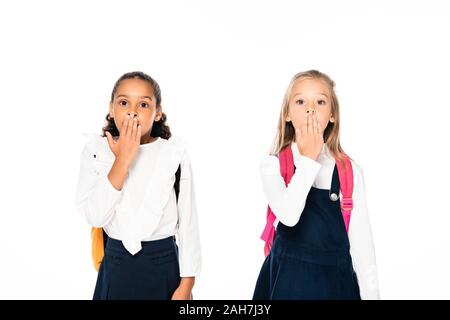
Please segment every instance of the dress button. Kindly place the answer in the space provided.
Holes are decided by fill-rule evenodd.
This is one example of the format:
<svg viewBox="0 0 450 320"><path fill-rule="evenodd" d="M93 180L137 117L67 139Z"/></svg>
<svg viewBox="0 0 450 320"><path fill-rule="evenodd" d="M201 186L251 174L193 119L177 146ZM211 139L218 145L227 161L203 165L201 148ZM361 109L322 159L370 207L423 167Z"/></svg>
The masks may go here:
<svg viewBox="0 0 450 320"><path fill-rule="evenodd" d="M330 199L333 201L337 201L338 199L338 195L336 193L332 193L330 196Z"/></svg>

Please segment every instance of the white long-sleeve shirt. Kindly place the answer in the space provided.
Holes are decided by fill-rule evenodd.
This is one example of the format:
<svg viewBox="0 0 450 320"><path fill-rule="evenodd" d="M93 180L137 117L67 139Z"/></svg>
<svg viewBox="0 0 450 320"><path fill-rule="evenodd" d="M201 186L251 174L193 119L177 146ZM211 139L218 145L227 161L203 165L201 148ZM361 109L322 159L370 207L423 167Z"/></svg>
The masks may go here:
<svg viewBox="0 0 450 320"><path fill-rule="evenodd" d="M90 138L81 153L78 185L75 200L75 207L91 226L104 228L109 237L122 241L126 249L133 255L141 250L141 241L157 240L175 235L179 249L180 277L198 276L201 269L201 257L197 210L193 179L190 161L185 148L184 140L176 137L167 140L159 138L153 142L141 145L135 159L130 167L122 189L117 191L107 176L116 158L110 149L106 138L94 133L84 133ZM181 165L179 196L177 202L174 187L175 173L179 165Z"/></svg>
<svg viewBox="0 0 450 320"><path fill-rule="evenodd" d="M325 143L317 161L300 154L296 143L292 143L291 147L294 158L294 165L302 170L296 170L287 188L280 172L279 159L273 155L265 156L260 164L260 172L264 191L270 207L277 218L274 223L275 228L280 222L287 226L293 226L297 224L305 205L306 199L311 187L322 189L330 189L335 164L335 160ZM357 275L360 291L361 299L379 299L378 279L374 245L373 240L366 200L363 172L360 166L351 159L354 177L353 201L354 205L351 216L348 233L350 245L350 253L352 257L354 269Z"/></svg>

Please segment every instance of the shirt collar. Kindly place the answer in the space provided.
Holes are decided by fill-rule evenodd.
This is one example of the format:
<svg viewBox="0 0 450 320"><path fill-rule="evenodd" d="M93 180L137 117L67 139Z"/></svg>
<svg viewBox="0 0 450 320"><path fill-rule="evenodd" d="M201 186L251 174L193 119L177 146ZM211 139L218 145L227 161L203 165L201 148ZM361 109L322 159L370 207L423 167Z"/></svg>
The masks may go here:
<svg viewBox="0 0 450 320"><path fill-rule="evenodd" d="M333 157L329 148L325 142L322 147L322 149L317 160L317 162L322 163L331 162L329 161L334 162L334 157ZM300 156L300 153L297 146L295 142L292 142L291 147L295 158Z"/></svg>

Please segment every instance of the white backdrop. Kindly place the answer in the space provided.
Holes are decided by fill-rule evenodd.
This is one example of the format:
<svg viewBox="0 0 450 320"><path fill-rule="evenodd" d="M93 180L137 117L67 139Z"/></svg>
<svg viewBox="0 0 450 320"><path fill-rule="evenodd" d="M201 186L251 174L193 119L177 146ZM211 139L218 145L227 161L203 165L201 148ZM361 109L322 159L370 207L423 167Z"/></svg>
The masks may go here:
<svg viewBox="0 0 450 320"><path fill-rule="evenodd" d="M263 258L263 242L259 239L265 220L266 205L257 166L272 142L283 94L292 75L299 71L315 68L328 74L336 81L341 107L343 148L363 167L378 264L381 298L386 299L450 299L450 231L448 145L449 100L448 95L450 10L445 1L227 1L20 1L0 2L0 69L1 119L0 299L91 299L97 275L90 260L90 228L75 211L73 205L81 150L85 142L82 132L100 132L108 107L109 96L116 79L127 71L142 70L152 76L161 84L164 108L173 133L187 138L195 177L203 251L203 271L196 283L194 294L197 299L250 299Z"/></svg>

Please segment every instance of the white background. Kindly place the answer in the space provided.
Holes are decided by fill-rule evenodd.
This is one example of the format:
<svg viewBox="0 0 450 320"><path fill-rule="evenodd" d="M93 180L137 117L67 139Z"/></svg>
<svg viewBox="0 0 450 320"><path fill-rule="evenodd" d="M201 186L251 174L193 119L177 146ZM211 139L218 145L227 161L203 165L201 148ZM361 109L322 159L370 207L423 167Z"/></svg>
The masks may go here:
<svg viewBox="0 0 450 320"><path fill-rule="evenodd" d="M341 138L343 149L363 167L377 256L381 299L450 299L450 231L448 148L450 49L449 45L450 13L446 1L228 1L212 1L1 1L0 8L1 181L0 191L0 299L91 299L96 278L90 255L90 228L73 208L81 150L85 142L82 132L101 132L113 84L119 76L128 71L141 70L153 76L162 87L163 106L174 134L186 137L194 171L203 249L203 271L196 283L194 294L197 299L250 299L264 255L260 234L264 226L267 203L262 192L258 169L259 160L267 153L274 134L283 95L290 79L296 72L314 68L329 74L336 82L341 106Z"/></svg>

